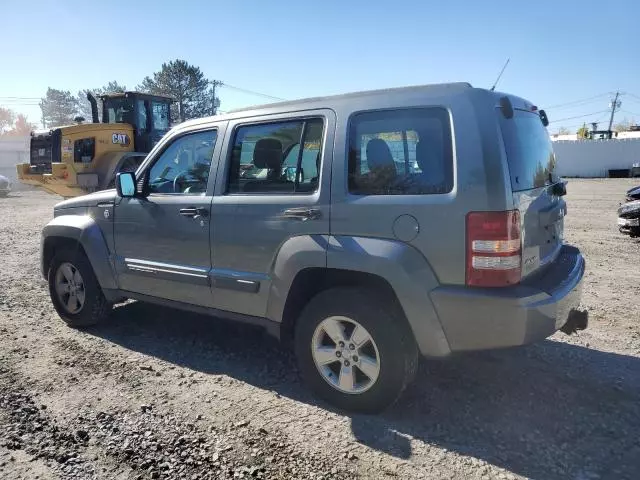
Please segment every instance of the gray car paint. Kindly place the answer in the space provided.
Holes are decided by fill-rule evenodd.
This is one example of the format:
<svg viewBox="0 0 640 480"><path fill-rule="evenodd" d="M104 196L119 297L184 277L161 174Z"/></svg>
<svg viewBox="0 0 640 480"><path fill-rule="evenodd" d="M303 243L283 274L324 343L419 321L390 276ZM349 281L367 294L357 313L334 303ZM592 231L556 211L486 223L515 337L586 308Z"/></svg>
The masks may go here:
<svg viewBox="0 0 640 480"><path fill-rule="evenodd" d="M167 217L167 230L162 230L153 212L117 215L123 202L141 204L148 200L117 199L113 191L81 197L57 205L56 212L72 212L95 218L85 227L105 229L104 235L86 237L104 245L90 250L92 254L111 259L122 294L134 287L159 297L212 308L217 311L280 322L291 283L302 270L311 267L326 267L364 272L379 276L391 285L409 322L422 354L442 357L454 350L486 348L525 343L550 335L566 320L566 310L578 306L584 261L579 253L568 260L574 262L553 289L543 289L544 280L533 279L526 285L501 289L470 289L465 287L465 215L470 211L499 211L532 205L523 194L513 195L495 109L502 94L472 88L467 84L450 84L387 90L274 104L179 124L157 144L136 173L139 177L171 141L185 133L211 127L220 128L204 203L210 202L209 236L177 219L176 208L192 199L173 198L157 213ZM454 142L454 187L450 193L433 195L354 196L347 192L347 135L350 117L359 111L440 105L449 111ZM320 114L327 119L319 190L311 195L226 195L224 189L230 139L237 124ZM314 206L322 211L321 218L304 222L280 217L285 208ZM110 202L114 206L116 220L124 223L113 241L113 221L99 217ZM83 224L64 215L59 222L69 221L69 237L80 238L78 230ZM184 282L171 279L192 271L198 279ZM164 276L138 288L132 278L144 285L161 270ZM208 272L209 291L202 282L203 272ZM549 261L549 271L558 270L555 261ZM133 258L133 270L126 265L126 258ZM525 227L535 234L535 222ZM180 232L184 227L190 234L188 239ZM400 234L397 225L405 225L405 232ZM518 104L525 101L509 95ZM153 301L153 296L137 297ZM143 219L139 228L132 224ZM413 228L415 235L405 233Z"/></svg>
<svg viewBox="0 0 640 480"><path fill-rule="evenodd" d="M212 228L213 248L212 257L214 282L213 287L214 304L216 308L258 316L266 316L271 294L273 282L282 283L281 271L275 271L276 259L289 258L292 262L295 256L305 255L304 268L326 266L326 244L322 255L317 255L317 247L314 241L288 241L297 237L312 238L329 233L330 205L330 183L335 123L335 113L330 109L315 109L297 113L253 117L229 122L230 133L244 124L312 117L324 118L324 132L320 178L318 191L307 194L225 194L228 162L224 165L217 179L213 205ZM284 216L286 210L293 208L312 208L318 210L319 218L305 221ZM220 280L230 277L240 282L257 282L258 290L254 292L231 287L230 283L220 284ZM229 151L233 136L228 134L223 151ZM293 244L298 248L291 252Z"/></svg>

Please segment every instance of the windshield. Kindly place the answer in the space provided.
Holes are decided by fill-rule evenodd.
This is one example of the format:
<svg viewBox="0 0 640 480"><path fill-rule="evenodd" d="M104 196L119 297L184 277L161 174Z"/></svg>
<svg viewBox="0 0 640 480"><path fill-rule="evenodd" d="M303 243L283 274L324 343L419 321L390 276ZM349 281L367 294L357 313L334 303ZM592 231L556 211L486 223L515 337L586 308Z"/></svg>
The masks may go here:
<svg viewBox="0 0 640 480"><path fill-rule="evenodd" d="M515 110L513 118L508 119L499 114L502 133L511 179L512 191L519 191L542 187L556 182L557 178L555 174L556 159L549 136L537 113Z"/></svg>
<svg viewBox="0 0 640 480"><path fill-rule="evenodd" d="M133 105L131 100L124 98L111 98L105 100L104 105L105 110L104 114L104 118L107 123L132 123Z"/></svg>

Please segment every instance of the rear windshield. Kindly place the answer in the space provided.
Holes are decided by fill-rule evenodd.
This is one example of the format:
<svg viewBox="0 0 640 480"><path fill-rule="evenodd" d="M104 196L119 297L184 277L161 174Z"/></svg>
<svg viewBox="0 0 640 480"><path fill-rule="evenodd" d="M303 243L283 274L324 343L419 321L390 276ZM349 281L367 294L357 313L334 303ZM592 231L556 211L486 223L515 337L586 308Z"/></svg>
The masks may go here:
<svg viewBox="0 0 640 480"><path fill-rule="evenodd" d="M556 159L548 133L537 113L514 110L514 118L508 119L499 114L503 139L505 147L513 191L519 191L542 187L555 183L557 179L555 173Z"/></svg>

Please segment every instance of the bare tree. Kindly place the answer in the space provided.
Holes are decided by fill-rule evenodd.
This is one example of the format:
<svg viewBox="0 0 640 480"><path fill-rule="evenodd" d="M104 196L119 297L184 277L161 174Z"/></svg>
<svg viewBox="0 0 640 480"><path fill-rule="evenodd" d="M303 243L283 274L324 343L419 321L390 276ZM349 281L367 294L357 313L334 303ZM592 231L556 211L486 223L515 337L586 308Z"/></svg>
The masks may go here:
<svg viewBox="0 0 640 480"><path fill-rule="evenodd" d="M15 112L11 109L0 107L0 135L10 130L14 123L15 119Z"/></svg>

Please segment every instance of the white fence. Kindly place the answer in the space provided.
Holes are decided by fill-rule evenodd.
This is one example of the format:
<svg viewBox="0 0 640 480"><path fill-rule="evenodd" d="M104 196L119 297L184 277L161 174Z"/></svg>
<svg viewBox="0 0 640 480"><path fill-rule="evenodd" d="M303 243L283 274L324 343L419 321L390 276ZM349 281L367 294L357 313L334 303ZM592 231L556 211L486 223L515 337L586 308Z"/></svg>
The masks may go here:
<svg viewBox="0 0 640 480"><path fill-rule="evenodd" d="M560 176L571 177L607 177L609 169L630 169L634 163L640 162L640 139L615 139L612 140L554 141L553 147L557 157L557 172Z"/></svg>
<svg viewBox="0 0 640 480"><path fill-rule="evenodd" d="M8 178L13 184L14 189L19 190L24 187L17 181L16 165L20 163L29 163L29 141L30 137L0 137L0 174Z"/></svg>

